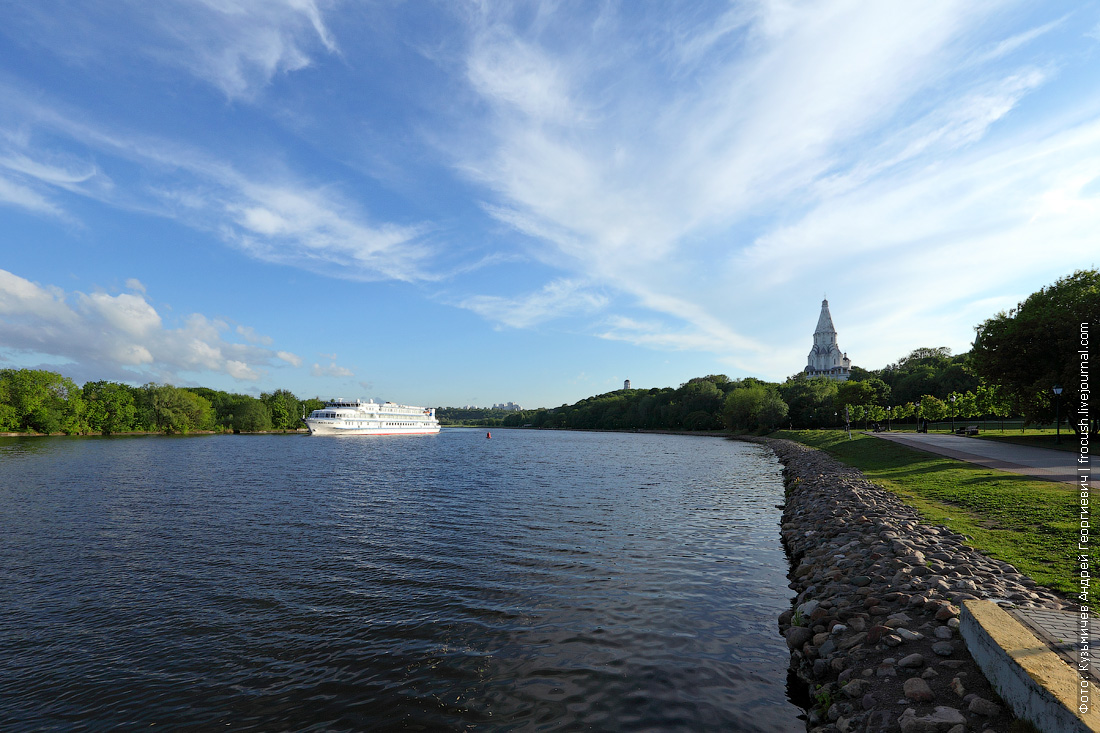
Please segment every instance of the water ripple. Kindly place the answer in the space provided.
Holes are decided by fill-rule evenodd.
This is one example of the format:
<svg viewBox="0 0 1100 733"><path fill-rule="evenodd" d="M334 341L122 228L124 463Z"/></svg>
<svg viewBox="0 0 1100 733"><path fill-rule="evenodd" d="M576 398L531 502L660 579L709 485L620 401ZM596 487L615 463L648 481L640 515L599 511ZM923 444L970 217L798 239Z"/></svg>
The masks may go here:
<svg viewBox="0 0 1100 733"><path fill-rule="evenodd" d="M330 440L292 436L0 440L0 659L0 730L127 730L165 725L182 730L578 730L786 731L802 726L785 693L786 652L773 621L787 602L786 567L777 532L780 474L774 458L755 446L689 437L505 431L486 442L479 431L456 431L404 440Z"/></svg>

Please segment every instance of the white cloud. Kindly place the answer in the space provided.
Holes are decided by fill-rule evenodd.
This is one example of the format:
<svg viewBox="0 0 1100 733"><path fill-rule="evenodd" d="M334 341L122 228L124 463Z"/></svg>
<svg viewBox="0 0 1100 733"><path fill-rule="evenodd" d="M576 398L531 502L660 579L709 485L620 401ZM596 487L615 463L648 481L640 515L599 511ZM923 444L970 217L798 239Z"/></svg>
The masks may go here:
<svg viewBox="0 0 1100 733"><path fill-rule="evenodd" d="M222 335L226 325L192 313L180 327L166 327L160 315L142 294L67 293L57 287L45 287L0 269L0 354L34 354L76 363L88 379L117 379L127 381L180 381L183 373L208 371L226 374L241 381L257 381L262 375L263 368L281 356L259 347L229 342Z"/></svg>
<svg viewBox="0 0 1100 733"><path fill-rule="evenodd" d="M546 285L540 291L523 296L511 298L484 295L470 297L461 302L460 306L476 313L487 319L514 328L525 328L569 314L590 313L598 310L606 304L607 300L604 296L590 291L584 283L566 280L557 280Z"/></svg>
<svg viewBox="0 0 1100 733"><path fill-rule="evenodd" d="M367 224L351 205L343 203L333 191L321 191L289 186L275 186L239 179L235 182L238 193L237 201L226 206L227 213L236 226L227 230L227 236L256 258L339 276L367 279L387 278L406 281L433 278L419 264L429 258L429 250L415 241L423 231L423 227Z"/></svg>
<svg viewBox="0 0 1100 733"><path fill-rule="evenodd" d="M438 252L423 241L429 227L373 221L358 202L332 187L306 183L283 171L260 170L249 175L205 152L162 139L102 129L77 120L75 114L47 108L15 89L0 85L0 94L7 96L11 113L21 125L103 156L103 165L136 163L143 171L143 186L117 186L98 168L93 175L66 175L46 162L60 154L30 136L3 129L0 119L0 171L4 160L20 160L24 183L0 179L0 203L7 202L45 215L69 216L49 195L60 189L117 207L162 216L211 233L259 260L286 265L337 278L366 281L392 279L408 282L439 279L429 265Z"/></svg>
<svg viewBox="0 0 1100 733"><path fill-rule="evenodd" d="M315 362L311 370L311 375L315 377L350 377L354 376L354 372L347 368L336 365L335 363L323 366Z"/></svg>
<svg viewBox="0 0 1100 733"><path fill-rule="evenodd" d="M33 189L0 176L0 204L6 204L29 210L34 213L60 217L64 215L62 209L47 198Z"/></svg>
<svg viewBox="0 0 1100 733"><path fill-rule="evenodd" d="M314 63L315 53L338 53L337 44L324 19L320 3L309 0L166 0L162 2L131 5L127 12L112 8L71 6L66 8L68 21L82 32L69 43L80 48L79 53L96 58L103 64L112 60L103 58L109 48L119 57L118 62L156 63L179 69L214 86L231 99L254 99L275 77L308 68Z"/></svg>
<svg viewBox="0 0 1100 733"><path fill-rule="evenodd" d="M274 342L271 337L260 334L254 328L241 325L238 325L236 329L237 333L250 343L257 344L270 345Z"/></svg>
<svg viewBox="0 0 1100 733"><path fill-rule="evenodd" d="M965 350L977 313L962 303L974 296L973 272L981 271L979 300L996 300L995 286L1011 288L1082 264L1100 226L1089 182L1100 167L1095 104L1086 99L1053 113L1031 98L1059 79L1060 61L1049 53L1021 54L1065 23L1063 17L1001 39L989 36L999 3L932 2L915 9L894 4L837 3L819 4L760 3L707 17L678 18L671 48L623 38L616 22L571 33L566 12L525 28L509 16L473 27L466 79L490 110L481 128L455 145L456 168L491 192L483 208L529 241L528 256L563 272L543 290L519 299L483 294L460 303L489 319L522 328L580 311L554 295L562 283L583 281L602 297L599 336L659 349L704 351L749 372L781 379L803 365L821 290L837 291L868 332L890 325L874 312L889 307L926 326L856 339L849 330L849 348L860 364L886 363L911 349L917 336ZM641 308L657 317L626 318L619 307ZM599 73L606 64L622 72L610 80ZM802 316L811 321L804 335L796 324ZM943 289L944 298L920 297ZM977 37L985 50L972 53Z"/></svg>
<svg viewBox="0 0 1100 733"><path fill-rule="evenodd" d="M533 119L539 122L556 122L575 123L584 119L584 114L577 110L569 89L569 82L564 78L557 60L542 52L538 47L520 40L498 27L484 35L475 45L467 61L467 73L469 81L481 95L510 112L517 112L526 119Z"/></svg>
<svg viewBox="0 0 1100 733"><path fill-rule="evenodd" d="M136 339L143 339L161 330L162 324L160 316L142 295L126 294L111 296L103 293L79 296L84 313L97 316L105 322L109 329Z"/></svg>
<svg viewBox="0 0 1100 733"><path fill-rule="evenodd" d="M286 351L276 351L276 358L277 358L296 367L301 366L302 360L300 356Z"/></svg>
<svg viewBox="0 0 1100 733"><path fill-rule="evenodd" d="M254 381L260 378L259 373L241 361L231 359L226 361L225 366L226 372L235 379L246 381Z"/></svg>

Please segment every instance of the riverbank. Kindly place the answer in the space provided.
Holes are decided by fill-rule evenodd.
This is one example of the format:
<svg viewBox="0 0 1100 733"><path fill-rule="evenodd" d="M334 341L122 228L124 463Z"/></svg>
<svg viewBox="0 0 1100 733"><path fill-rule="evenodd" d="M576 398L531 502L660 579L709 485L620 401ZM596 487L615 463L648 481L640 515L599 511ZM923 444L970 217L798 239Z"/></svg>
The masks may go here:
<svg viewBox="0 0 1100 733"><path fill-rule="evenodd" d="M308 434L308 430L303 428L296 430L285 429L262 431L222 431L200 430L189 431L185 433L170 433L159 431L132 431L107 434L97 433L79 433L75 434L57 433L36 433L0 432L0 438L7 437L116 437L139 436L174 436L221 435L235 435L302 434Z"/></svg>
<svg viewBox="0 0 1100 733"><path fill-rule="evenodd" d="M988 467L935 454L870 435L854 434L848 439L839 431L783 431L770 437L790 439L823 450L845 464L861 471L871 481L888 490L919 511L927 524L944 525L968 537L970 546L1012 565L1041 584L1063 593L1075 594L1079 582L1074 573L1078 526L1076 486L995 470Z"/></svg>
<svg viewBox="0 0 1100 733"><path fill-rule="evenodd" d="M790 586L797 595L790 609L780 616L779 625L791 654L791 670L806 684L814 704L807 721L808 730L820 733L855 731L1025 731L999 699L958 636L959 603L972 598L1004 599L1020 607L1061 609L1070 605L1007 563L989 558L966 545L966 537L948 528L925 523L918 512L890 492L875 485L855 469L818 450L791 441L766 438L742 438L769 446L784 464L787 494L780 533L791 563Z"/></svg>

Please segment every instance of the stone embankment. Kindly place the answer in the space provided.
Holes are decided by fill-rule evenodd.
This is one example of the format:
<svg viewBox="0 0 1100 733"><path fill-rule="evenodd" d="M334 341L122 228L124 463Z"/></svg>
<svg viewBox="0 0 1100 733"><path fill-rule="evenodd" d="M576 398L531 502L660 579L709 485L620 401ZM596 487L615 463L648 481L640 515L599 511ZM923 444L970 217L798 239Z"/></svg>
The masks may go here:
<svg viewBox="0 0 1100 733"><path fill-rule="evenodd" d="M791 609L780 616L778 624L791 652L791 669L807 685L811 702L806 728L813 733L899 731L906 733L941 731L955 733L1009 730L1014 717L992 689L959 636L959 603L972 598L1005 599L1020 607L1068 608L1064 601L1005 563L983 555L965 545L965 537L947 528L925 524L916 511L854 470L820 451L787 441L758 439L773 449L785 465L787 498L780 532L791 562L790 586L797 594Z"/></svg>

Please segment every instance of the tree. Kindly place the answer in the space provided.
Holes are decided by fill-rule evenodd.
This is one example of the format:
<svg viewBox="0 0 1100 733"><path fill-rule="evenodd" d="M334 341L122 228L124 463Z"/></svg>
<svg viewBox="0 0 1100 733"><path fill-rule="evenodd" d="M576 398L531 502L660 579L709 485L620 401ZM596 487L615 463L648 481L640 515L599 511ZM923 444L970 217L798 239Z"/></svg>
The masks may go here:
<svg viewBox="0 0 1100 733"><path fill-rule="evenodd" d="M168 433L186 433L196 430L211 430L215 425L215 413L208 400L186 389L178 388L171 385L158 385L150 383L142 388L144 402L152 423L156 430Z"/></svg>
<svg viewBox="0 0 1100 733"><path fill-rule="evenodd" d="M920 414L925 420L934 421L941 420L948 415L948 408L944 401L930 395L924 395L920 402Z"/></svg>
<svg viewBox="0 0 1100 733"><path fill-rule="evenodd" d="M301 415L301 403L294 394L287 390L280 389L271 394L265 393L261 394L261 400L268 410L271 417L271 426L277 429L296 429L300 423Z"/></svg>
<svg viewBox="0 0 1100 733"><path fill-rule="evenodd" d="M242 398L235 407L233 414L232 428L237 432L253 432L270 430L272 426L271 416L266 405L260 400L254 398L242 396Z"/></svg>
<svg viewBox="0 0 1100 733"><path fill-rule="evenodd" d="M1056 384L1065 387L1061 397L1061 415L1077 413L1081 403L1079 391L1074 388L1079 382L1081 328L1100 322L1100 272L1093 269L1079 271L1035 292L1015 308L998 314L976 327L976 337L971 354L972 368L987 382L1001 387L1007 397L1017 403L1028 422L1048 421L1054 417L1055 403L1052 389Z"/></svg>
<svg viewBox="0 0 1100 733"><path fill-rule="evenodd" d="M969 358L967 354L952 356L949 347L923 347L914 350L907 356L881 370L878 375L893 390L888 398L898 402L918 401L923 395L928 394L943 399L952 391L974 390L979 380L968 367Z"/></svg>
<svg viewBox="0 0 1100 733"><path fill-rule="evenodd" d="M852 405L867 405L875 402L877 397L875 389L869 380L865 382L840 382L836 388L836 403L838 407L844 407ZM883 380L874 380L881 384Z"/></svg>
<svg viewBox="0 0 1100 733"><path fill-rule="evenodd" d="M956 414L967 419L980 417L981 413L978 408L977 398L974 392L968 391L958 396L955 406Z"/></svg>
<svg viewBox="0 0 1100 733"><path fill-rule="evenodd" d="M103 381L85 383L82 389L84 400L86 405L87 419L90 430L106 435L134 430L137 413L133 394L129 388L122 384Z"/></svg>
<svg viewBox="0 0 1100 733"><path fill-rule="evenodd" d="M912 403L903 403L892 408L892 419L898 421L902 421L914 415L914 407Z"/></svg>
<svg viewBox="0 0 1100 733"><path fill-rule="evenodd" d="M864 419L876 422L884 422L886 419L886 409L878 404L864 405Z"/></svg>
<svg viewBox="0 0 1100 733"><path fill-rule="evenodd" d="M775 429L788 415L788 406L774 390L755 380L744 380L743 384L730 392L725 401L723 409L723 417L730 428L736 430L756 430L762 428Z"/></svg>
<svg viewBox="0 0 1100 733"><path fill-rule="evenodd" d="M7 407L0 411L0 420L8 429L46 433L64 432L68 434L80 433L88 430L84 414L84 402L81 393L72 380L59 374L43 370L22 369L16 370L0 370L0 392L3 396Z"/></svg>
<svg viewBox="0 0 1100 733"><path fill-rule="evenodd" d="M789 408L789 419L795 428L817 428L829 424L837 406L836 402L839 382L825 377L807 377L803 372L791 378L778 388L780 395Z"/></svg>

